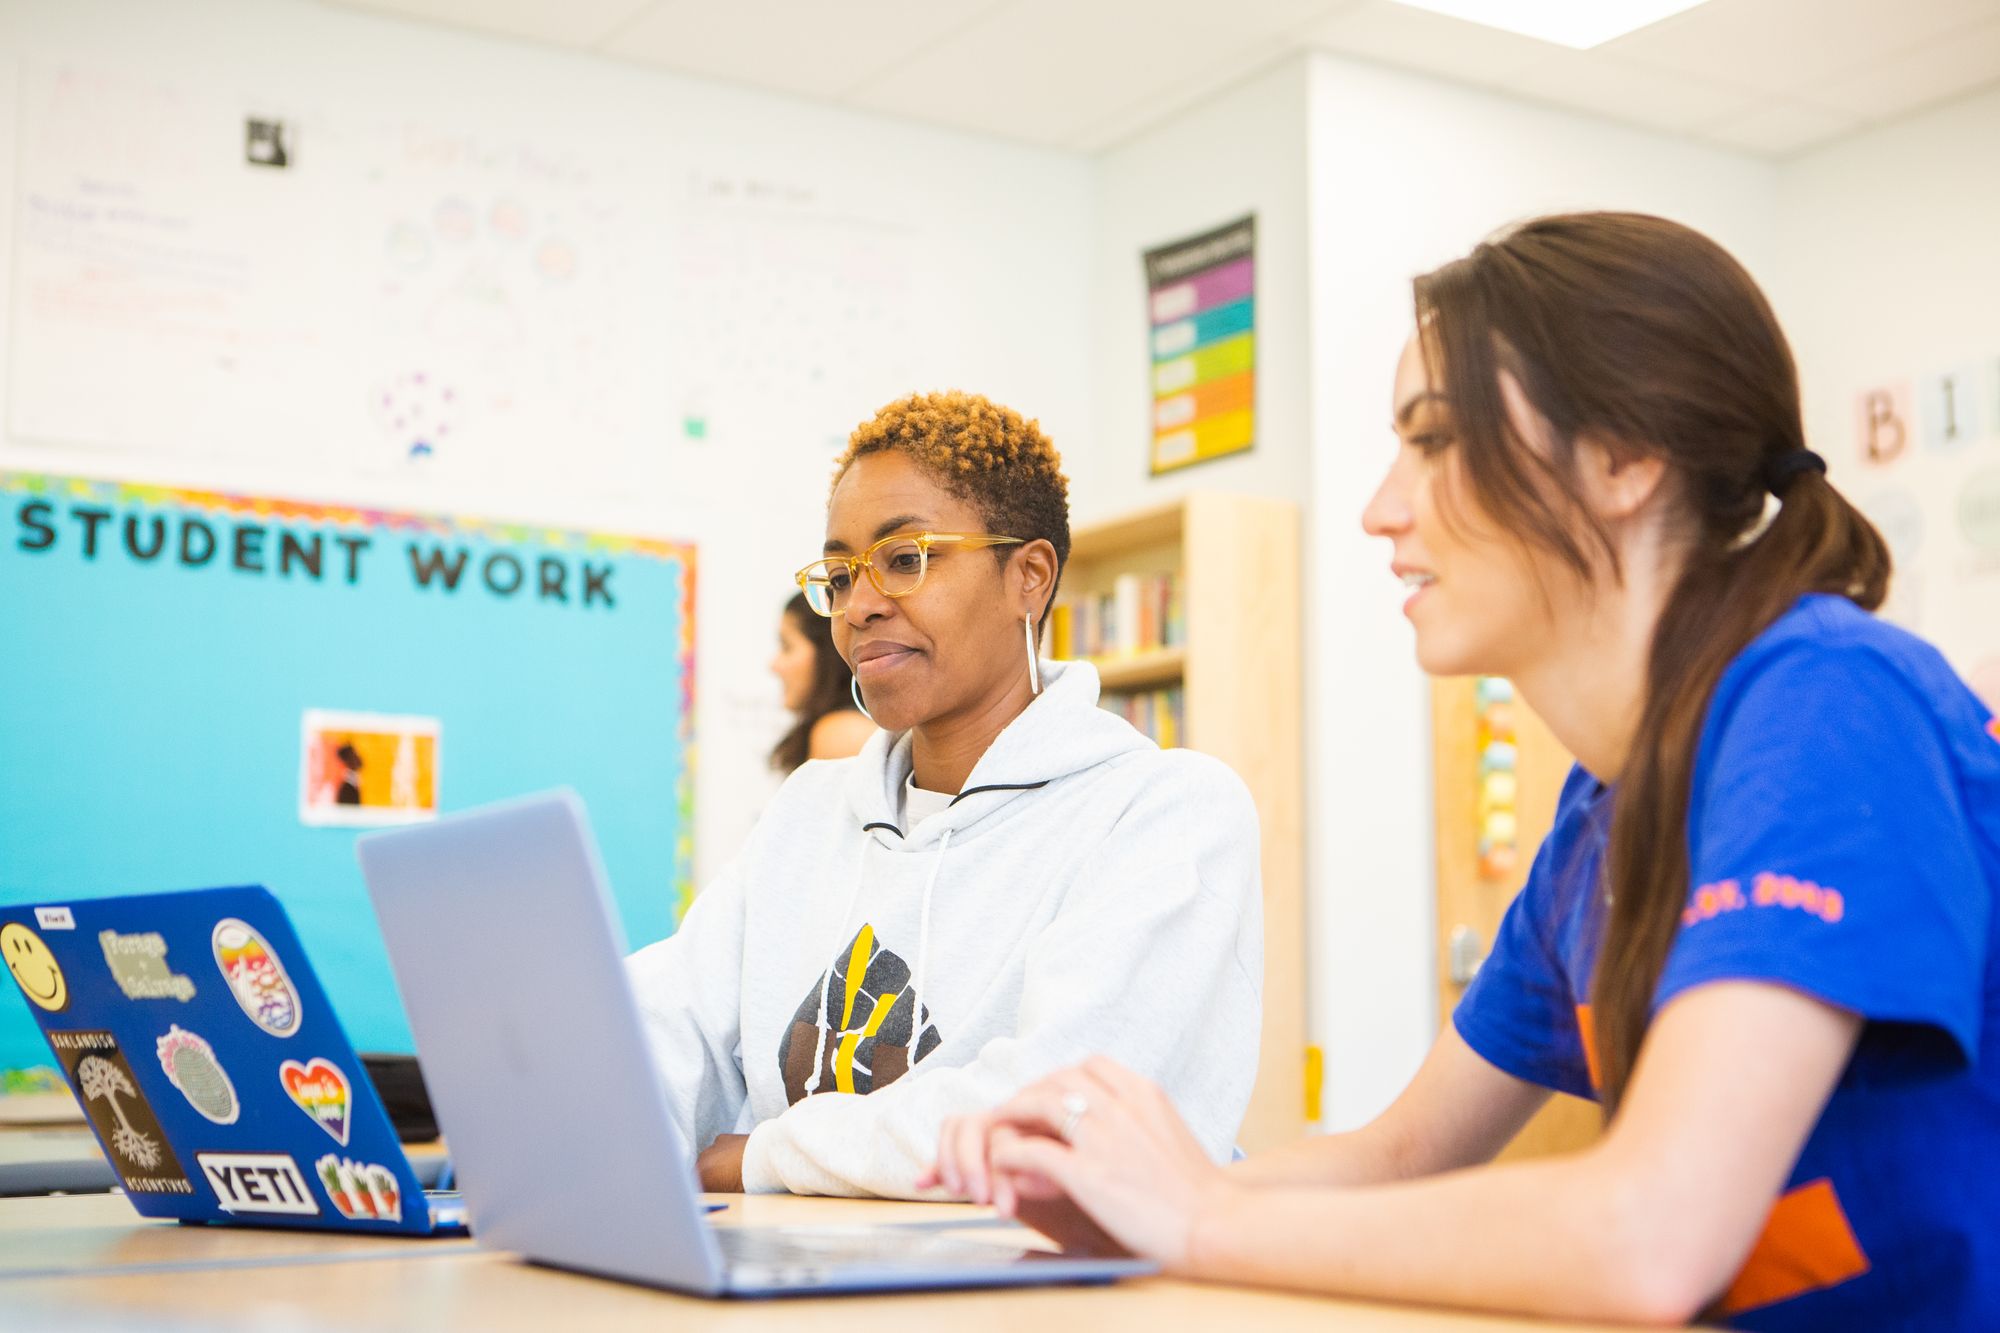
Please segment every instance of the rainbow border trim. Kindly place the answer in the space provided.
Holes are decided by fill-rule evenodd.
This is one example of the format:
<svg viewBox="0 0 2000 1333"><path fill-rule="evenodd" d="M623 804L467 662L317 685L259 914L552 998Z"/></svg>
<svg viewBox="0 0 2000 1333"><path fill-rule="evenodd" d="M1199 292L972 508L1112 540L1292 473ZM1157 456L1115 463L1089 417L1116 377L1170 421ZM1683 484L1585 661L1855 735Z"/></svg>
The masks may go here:
<svg viewBox="0 0 2000 1333"><path fill-rule="evenodd" d="M494 542L538 542L563 550L596 551L694 563L694 544L619 534L590 533L550 527L450 515L411 513L331 504L247 496L134 482L114 482L0 470L0 489L83 499L178 506L208 512L435 535L464 534Z"/></svg>
<svg viewBox="0 0 2000 1333"><path fill-rule="evenodd" d="M682 773L675 789L680 824L673 853L673 896L676 927L694 898L693 861L694 775L698 752L694 721L695 675L696 547L694 543L447 515L393 511L344 505L241 495L139 482L119 482L0 470L0 491L108 503L174 506L203 512L322 525L447 536L468 536L494 543L536 542L558 550L634 556L682 565L679 657L682 685L681 713L677 736L683 755Z"/></svg>

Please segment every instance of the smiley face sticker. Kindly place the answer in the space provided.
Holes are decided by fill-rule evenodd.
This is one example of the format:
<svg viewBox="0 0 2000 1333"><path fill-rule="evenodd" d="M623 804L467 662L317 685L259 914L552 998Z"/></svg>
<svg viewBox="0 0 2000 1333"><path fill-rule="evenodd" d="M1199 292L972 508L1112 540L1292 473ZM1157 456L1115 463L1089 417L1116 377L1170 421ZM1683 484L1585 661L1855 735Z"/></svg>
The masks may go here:
<svg viewBox="0 0 2000 1333"><path fill-rule="evenodd" d="M36 933L23 924L10 922L0 927L0 958L4 958L7 969L27 997L43 1010L54 1012L66 1008L68 997L65 978L51 951Z"/></svg>

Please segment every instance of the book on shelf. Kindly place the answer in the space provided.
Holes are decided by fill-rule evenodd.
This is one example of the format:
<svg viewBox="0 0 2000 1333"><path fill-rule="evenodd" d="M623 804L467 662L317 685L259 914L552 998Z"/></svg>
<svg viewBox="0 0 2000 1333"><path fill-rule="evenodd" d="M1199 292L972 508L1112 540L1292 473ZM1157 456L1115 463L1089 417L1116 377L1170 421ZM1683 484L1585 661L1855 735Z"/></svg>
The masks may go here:
<svg viewBox="0 0 2000 1333"><path fill-rule="evenodd" d="M1175 748L1184 744L1186 731L1184 693L1180 686L1148 691L1106 694L1100 701L1101 706L1119 715L1162 748Z"/></svg>
<svg viewBox="0 0 2000 1333"><path fill-rule="evenodd" d="M1050 620L1050 651L1056 659L1125 657L1181 646L1185 640L1185 615L1179 576L1172 572L1150 575L1129 573L1118 576L1109 591L1062 598L1052 609Z"/></svg>

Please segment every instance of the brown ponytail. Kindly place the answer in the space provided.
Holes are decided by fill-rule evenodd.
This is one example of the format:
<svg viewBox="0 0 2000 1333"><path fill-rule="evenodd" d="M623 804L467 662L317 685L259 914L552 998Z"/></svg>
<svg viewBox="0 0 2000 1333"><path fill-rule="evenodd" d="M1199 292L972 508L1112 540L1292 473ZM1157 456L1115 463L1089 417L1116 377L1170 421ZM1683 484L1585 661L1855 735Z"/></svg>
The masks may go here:
<svg viewBox="0 0 2000 1333"><path fill-rule="evenodd" d="M787 602L782 613L812 646L815 661L811 686L790 730L779 740L770 755L770 763L777 772L789 774L810 758L812 730L818 722L832 713L853 708L851 696L852 672L835 649L829 620L815 613L802 593L795 593Z"/></svg>
<svg viewBox="0 0 2000 1333"><path fill-rule="evenodd" d="M1522 224L1415 282L1415 297L1426 361L1450 402L1465 478L1484 511L1587 577L1590 558L1572 532L1580 529L1608 556L1612 538L1582 503L1574 466L1576 441L1586 435L1618 453L1662 458L1674 493L1684 566L1654 632L1641 720L1616 793L1604 885L1608 894L1591 1001L1605 1115L1614 1115L1637 1060L1654 992L1690 889L1687 820L1696 750L1717 680L1736 654L1807 592L1842 594L1872 611L1886 593L1891 564L1884 541L1815 467L1795 467L1805 447L1795 364L1776 318L1749 274L1713 241L1679 224L1645 215L1602 213L1544 217ZM1504 370L1551 426L1552 447L1544 452L1518 437L1500 397ZM1760 532L1768 496L1776 491L1781 503Z"/></svg>

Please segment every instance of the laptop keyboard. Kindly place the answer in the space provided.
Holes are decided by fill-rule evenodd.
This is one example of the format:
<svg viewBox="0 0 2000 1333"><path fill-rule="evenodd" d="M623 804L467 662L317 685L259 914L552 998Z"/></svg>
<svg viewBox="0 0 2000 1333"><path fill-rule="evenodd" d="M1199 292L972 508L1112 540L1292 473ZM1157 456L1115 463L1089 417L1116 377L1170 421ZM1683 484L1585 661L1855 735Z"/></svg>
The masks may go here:
<svg viewBox="0 0 2000 1333"><path fill-rule="evenodd" d="M717 1227L712 1230L728 1267L760 1269L759 1275L784 1280L799 1270L809 1270L809 1276L830 1268L860 1267L883 1268L991 1267L1016 1261L1033 1253L1019 1247L963 1239L916 1230L902 1231L879 1227L827 1228L788 1227L780 1229L748 1227Z"/></svg>
<svg viewBox="0 0 2000 1333"><path fill-rule="evenodd" d="M467 1226L467 1213L460 1191L454 1190L425 1189L424 1196L433 1226L441 1230L460 1231Z"/></svg>

